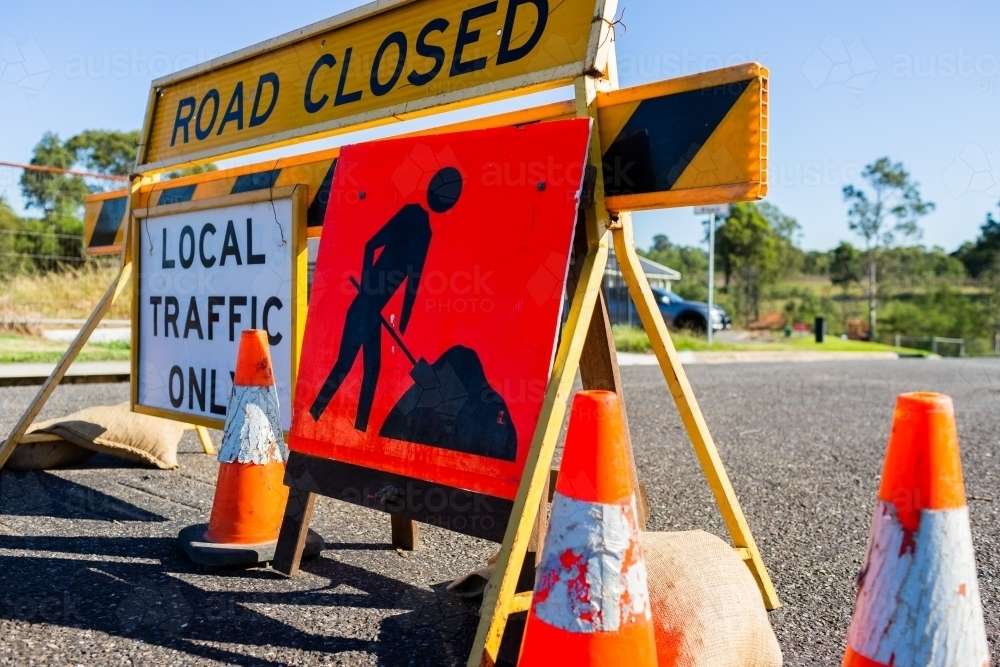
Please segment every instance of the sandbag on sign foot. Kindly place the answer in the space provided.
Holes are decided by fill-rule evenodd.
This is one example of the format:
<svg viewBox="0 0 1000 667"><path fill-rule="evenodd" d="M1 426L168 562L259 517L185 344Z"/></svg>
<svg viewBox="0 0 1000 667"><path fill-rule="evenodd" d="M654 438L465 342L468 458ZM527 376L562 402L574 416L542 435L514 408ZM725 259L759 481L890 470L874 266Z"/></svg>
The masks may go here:
<svg viewBox="0 0 1000 667"><path fill-rule="evenodd" d="M85 409L60 418L35 423L17 446L4 467L13 471L38 470L69 466L87 459L95 453L104 453L141 465L167 470L178 468L177 448L184 431L184 424L156 417L130 412L128 402L113 406L98 406Z"/></svg>
<svg viewBox="0 0 1000 667"><path fill-rule="evenodd" d="M781 651L771 626L757 585L748 568L731 547L714 535L696 530L681 532L646 532L641 535L648 576L648 585L655 633L659 667L780 667L782 663Z"/></svg>

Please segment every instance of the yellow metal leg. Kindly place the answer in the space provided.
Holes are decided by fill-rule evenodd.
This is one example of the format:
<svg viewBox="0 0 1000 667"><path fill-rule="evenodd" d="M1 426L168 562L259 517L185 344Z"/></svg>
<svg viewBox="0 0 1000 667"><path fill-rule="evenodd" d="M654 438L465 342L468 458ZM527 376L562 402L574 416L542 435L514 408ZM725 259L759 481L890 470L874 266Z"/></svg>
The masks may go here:
<svg viewBox="0 0 1000 667"><path fill-rule="evenodd" d="M658 307L640 266L634 248L630 216L623 214L612 232L616 257L658 361L700 463L738 553L749 556L745 560L759 586L767 609L772 610L780 607L780 602L754 540L740 505L698 404Z"/></svg>
<svg viewBox="0 0 1000 667"><path fill-rule="evenodd" d="M215 455L216 451L207 428L203 426L195 425L194 428L197 433L205 454L211 455Z"/></svg>

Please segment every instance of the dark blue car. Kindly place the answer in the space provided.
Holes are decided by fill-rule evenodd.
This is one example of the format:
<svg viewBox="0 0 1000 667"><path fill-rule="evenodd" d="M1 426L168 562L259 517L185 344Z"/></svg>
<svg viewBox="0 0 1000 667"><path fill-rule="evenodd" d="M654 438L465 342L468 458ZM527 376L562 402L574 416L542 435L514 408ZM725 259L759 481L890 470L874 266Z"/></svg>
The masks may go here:
<svg viewBox="0 0 1000 667"><path fill-rule="evenodd" d="M658 288L651 288L660 311L668 327L678 330L687 330L703 333L707 332L707 322L711 320L714 332L731 328L731 319L727 314L724 309L717 305L713 305L711 318L708 315L708 303L686 300L672 292ZM633 304L633 315L635 323L639 321L638 314Z"/></svg>

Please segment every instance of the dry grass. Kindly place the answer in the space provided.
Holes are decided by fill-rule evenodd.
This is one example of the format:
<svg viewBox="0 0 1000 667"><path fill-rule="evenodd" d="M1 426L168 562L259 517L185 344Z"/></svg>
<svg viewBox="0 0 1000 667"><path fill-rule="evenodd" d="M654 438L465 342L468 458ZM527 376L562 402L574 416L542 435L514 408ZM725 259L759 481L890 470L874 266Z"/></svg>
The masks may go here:
<svg viewBox="0 0 1000 667"><path fill-rule="evenodd" d="M84 319L88 317L118 272L117 263L96 262L80 268L59 273L35 274L25 274L4 278L0 283L0 319L49 318ZM130 319L131 284L125 290L106 317L110 319ZM35 333L30 331L18 331L18 333Z"/></svg>

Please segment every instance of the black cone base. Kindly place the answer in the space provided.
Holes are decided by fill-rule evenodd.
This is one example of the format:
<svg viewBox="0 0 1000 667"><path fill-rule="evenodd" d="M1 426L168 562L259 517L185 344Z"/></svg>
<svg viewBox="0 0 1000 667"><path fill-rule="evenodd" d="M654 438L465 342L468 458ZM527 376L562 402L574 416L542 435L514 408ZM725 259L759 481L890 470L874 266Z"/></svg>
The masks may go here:
<svg viewBox="0 0 1000 667"><path fill-rule="evenodd" d="M249 567L273 561L277 540L258 544L221 544L210 542L204 538L209 524L196 524L182 529L178 536L181 545L190 559L197 564L214 568L237 567ZM310 529L307 536L302 558L314 557L320 554L324 547L324 540L319 534Z"/></svg>

